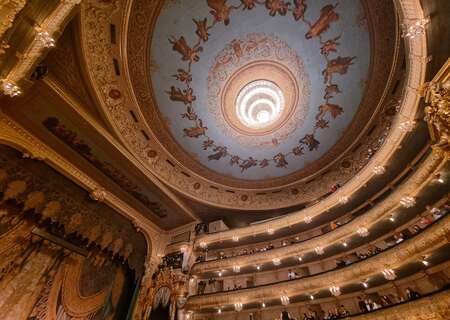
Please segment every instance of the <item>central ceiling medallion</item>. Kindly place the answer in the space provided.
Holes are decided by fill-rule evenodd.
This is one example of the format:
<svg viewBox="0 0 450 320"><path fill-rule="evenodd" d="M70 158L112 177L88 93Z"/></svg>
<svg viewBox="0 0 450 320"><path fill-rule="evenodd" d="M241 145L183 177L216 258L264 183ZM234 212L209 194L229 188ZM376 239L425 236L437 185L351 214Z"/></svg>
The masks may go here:
<svg viewBox="0 0 450 320"><path fill-rule="evenodd" d="M223 86L220 108L221 108L221 115L229 126L239 135L264 137L275 132L285 125L292 117L294 113L299 111L297 106L299 101L299 86L293 73L284 65L277 61L261 60L256 60L237 68L230 76ZM297 115L297 125L303 123Z"/></svg>
<svg viewBox="0 0 450 320"><path fill-rule="evenodd" d="M236 113L240 122L251 129L263 129L265 128L279 119L284 107L284 96L282 91L275 83L265 80L257 80L248 84L240 91L236 101Z"/></svg>

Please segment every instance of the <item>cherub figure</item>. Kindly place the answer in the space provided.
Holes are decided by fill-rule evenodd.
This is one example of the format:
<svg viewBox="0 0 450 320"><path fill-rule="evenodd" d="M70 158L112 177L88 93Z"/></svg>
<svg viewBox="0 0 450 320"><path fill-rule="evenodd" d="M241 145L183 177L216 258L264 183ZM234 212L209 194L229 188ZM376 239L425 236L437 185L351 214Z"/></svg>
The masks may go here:
<svg viewBox="0 0 450 320"><path fill-rule="evenodd" d="M245 170L249 169L249 168L257 165L257 160L251 157L247 158L249 159L243 160L243 161L241 165L240 164L241 172L243 172Z"/></svg>
<svg viewBox="0 0 450 320"><path fill-rule="evenodd" d="M293 15L295 20L297 21L303 18L306 10L307 9L306 0L294 0L294 4L295 8L293 10Z"/></svg>
<svg viewBox="0 0 450 320"><path fill-rule="evenodd" d="M172 76L176 78L176 80L183 82L185 82L187 83L192 81L192 75L188 72L183 69L177 69L177 74Z"/></svg>
<svg viewBox="0 0 450 320"><path fill-rule="evenodd" d="M257 0L241 0L241 4L242 3L244 7L243 6L243 10L250 10L254 8L257 2L255 1Z"/></svg>
<svg viewBox="0 0 450 320"><path fill-rule="evenodd" d="M182 60L185 61L189 61L189 63L196 62L198 62L200 58L198 54L203 51L203 47L192 48L187 44L186 40L182 35L178 40L174 37L169 38L169 42L173 45L172 49L175 51L179 52L182 56Z"/></svg>
<svg viewBox="0 0 450 320"><path fill-rule="evenodd" d="M262 168L264 168L268 166L269 165L269 161L268 159L264 159L260 161L259 166Z"/></svg>
<svg viewBox="0 0 450 320"><path fill-rule="evenodd" d="M213 150L215 153L208 156L208 159L209 161L214 160L218 160L226 156L227 154L227 148L222 146L218 146L213 149Z"/></svg>
<svg viewBox="0 0 450 320"><path fill-rule="evenodd" d="M285 168L288 164L288 162L287 162L284 154L280 153L279 153L273 157L274 162L275 160L276 166L276 167L280 167Z"/></svg>
<svg viewBox="0 0 450 320"><path fill-rule="evenodd" d="M266 0L266 1L265 5L268 10L269 8L269 14L270 16L274 16L278 13L283 16L286 15L290 3L286 3L285 1L281 0Z"/></svg>
<svg viewBox="0 0 450 320"><path fill-rule="evenodd" d="M191 105L188 105L185 113L181 114L181 117L189 120L194 121L198 118L198 116Z"/></svg>
<svg viewBox="0 0 450 320"><path fill-rule="evenodd" d="M336 41L340 39L341 35L340 35L336 37L336 38L328 40L323 43L321 47L321 54L327 56L332 52L336 52L337 51L337 47L340 43Z"/></svg>
<svg viewBox="0 0 450 320"><path fill-rule="evenodd" d="M330 99L334 97L334 94L342 93L341 92L337 84L330 84L326 86L325 91L324 99L328 101Z"/></svg>
<svg viewBox="0 0 450 320"><path fill-rule="evenodd" d="M193 94L193 89L191 88L185 89L187 90L182 90L173 86L171 86L171 90L170 91L166 91L170 96L170 100L175 101L182 102L186 105L188 105L192 103L192 102L196 100L196 98Z"/></svg>
<svg viewBox="0 0 450 320"><path fill-rule="evenodd" d="M353 64L353 60L357 57L344 57L338 56L338 57L332 60L328 61L327 65L325 70L321 71L324 76L324 82L327 83L330 79L333 73L334 74L338 74L342 75L347 73L349 66Z"/></svg>
<svg viewBox="0 0 450 320"><path fill-rule="evenodd" d="M193 21L196 25L197 26L196 33L199 38L203 41L205 42L208 41L210 33L209 35L208 31L207 22L207 18L200 20L193 19Z"/></svg>
<svg viewBox="0 0 450 320"><path fill-rule="evenodd" d="M234 156L231 156L230 161L230 165L233 166L235 164L239 164L240 158L240 157L236 155L232 155Z"/></svg>
<svg viewBox="0 0 450 320"><path fill-rule="evenodd" d="M203 121L199 119L198 121L198 125L195 127L185 128L183 129L185 136L193 138L197 138L203 135L205 135L206 131L208 128L203 126L202 122Z"/></svg>
<svg viewBox="0 0 450 320"><path fill-rule="evenodd" d="M231 11L229 6L227 6L226 1L228 0L207 0L207 5L212 9L210 12L214 17L214 23L220 22L224 22L225 25L228 25L230 21L230 13Z"/></svg>
<svg viewBox="0 0 450 320"><path fill-rule="evenodd" d="M334 119L340 115L343 111L342 107L336 104L326 103L319 106L319 112L316 116L316 119L320 119L327 113L329 113L332 117Z"/></svg>
<svg viewBox="0 0 450 320"><path fill-rule="evenodd" d="M300 143L304 144L309 147L309 151L317 150L320 143L319 141L315 139L314 134L306 134L300 141Z"/></svg>
<svg viewBox="0 0 450 320"><path fill-rule="evenodd" d="M331 22L337 21L339 19L339 15L335 12L335 6L331 5L327 5L322 8L320 12L320 16L316 22L311 26L309 31L305 34L306 39L310 39L314 37L320 36L321 34L329 29Z"/></svg>

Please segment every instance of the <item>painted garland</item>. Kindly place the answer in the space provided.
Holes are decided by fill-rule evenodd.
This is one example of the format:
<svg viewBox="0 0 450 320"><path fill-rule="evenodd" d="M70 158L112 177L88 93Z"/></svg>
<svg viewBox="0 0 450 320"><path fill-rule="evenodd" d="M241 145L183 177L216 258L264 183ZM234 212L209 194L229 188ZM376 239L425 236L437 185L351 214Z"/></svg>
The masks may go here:
<svg viewBox="0 0 450 320"><path fill-rule="evenodd" d="M186 107L186 112L181 115L192 123L191 127L183 129L185 136L192 138L204 138L202 143L203 149L211 152L208 157L208 161L228 158L231 166L238 165L242 172L252 167L258 166L263 169L273 163L276 167L285 168L288 164L287 158L293 156L302 156L306 149L311 152L318 149L320 143L315 137L317 130L329 128L329 121L336 118L343 113L343 107L329 102L333 97L341 92L337 84L333 82L333 74L344 75L356 57L339 57L332 59L328 57L330 53L337 52L340 36L328 40L324 40L322 33L328 30L331 23L339 20L339 15L335 10L339 3L333 5L329 4L322 7L319 18L313 22L306 19L305 14L307 7L306 0L293 0L293 2L281 0L241 0L240 5L235 6L227 5L227 0L207 0L207 5L212 9L210 12L214 19L210 24L207 17L201 20L193 20L196 26L197 43L193 46L189 46L184 36L170 38L169 42L173 45L172 49L181 54L181 60L186 63L186 67L178 69L175 78L185 86L180 88L172 86L168 92L171 101L183 103ZM205 44L209 38L209 32L219 23L229 24L232 12L236 10L251 10L258 5L264 5L270 16L285 15L290 11L295 20L303 22L309 27L309 31L304 35L306 39L318 39L321 45L320 55L326 60L326 68L321 72L326 86L323 98L325 102L319 106L315 117L316 121L313 131L301 138L296 146L288 153L278 153L270 159L256 159L252 157L243 160L239 155L229 152L227 146L219 145L208 136L207 129L195 111L194 104L196 97L191 84L192 80L191 65L200 61L200 54L203 50L202 43Z"/></svg>

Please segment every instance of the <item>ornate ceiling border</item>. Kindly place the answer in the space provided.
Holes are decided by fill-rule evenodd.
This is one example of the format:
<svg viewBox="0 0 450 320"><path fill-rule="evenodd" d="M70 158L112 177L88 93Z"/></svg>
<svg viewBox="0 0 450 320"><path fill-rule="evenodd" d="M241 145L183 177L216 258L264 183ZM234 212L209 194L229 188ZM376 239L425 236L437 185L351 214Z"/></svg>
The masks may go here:
<svg viewBox="0 0 450 320"><path fill-rule="evenodd" d="M193 310L201 308L218 306L231 305L237 302L246 303L270 299L274 299L279 298L280 292L286 295L297 295L327 289L332 285L342 286L348 284L353 283L358 279L366 279L379 273L385 269L395 269L417 259L425 254L429 253L449 242L448 236L450 233L450 217L447 216L420 234L415 241L409 241L402 243L395 247L378 255L362 261L356 265L352 265L345 268L320 274L307 279L290 280L288 284L285 282L241 290L204 295L205 296L193 296L187 299L186 309Z"/></svg>
<svg viewBox="0 0 450 320"><path fill-rule="evenodd" d="M128 114L127 106L134 105L131 93L124 89L129 87L128 76L125 80L115 74L112 59L120 55L126 55L127 40L124 36L122 48L112 47L108 38L110 23L119 20L126 31L128 22L117 17L118 7L125 4L114 1L107 4L94 0L83 2L81 18L83 53L90 70L97 70L89 74L106 116L125 144L131 148L140 159L142 165L148 167L153 173L183 194L214 206L243 209L271 209L289 206L310 200L314 200L317 194L312 195L308 190L313 190L310 183L304 194L294 187L259 196L257 191L232 189L205 181L192 172L188 173L178 166L177 159L161 157L161 149L154 140L147 141L136 129L141 129L141 123L134 121ZM426 40L423 35L407 41L409 70L406 89L402 100L400 113L395 122L397 126L402 121L414 119L418 104L417 90L423 82L426 65ZM392 155L407 134L395 127L390 134L388 141L380 151L371 159L373 165L382 164ZM347 190L355 190L364 185L374 175L370 166L362 170L358 175L358 179L354 178L346 184ZM424 18L421 7L416 5L414 11L407 11L406 16L410 19ZM109 95L112 89L118 90L120 97L115 102ZM328 198L337 204L338 194ZM143 22L147 18L140 16L134 20ZM128 13L131 9L132 3L128 2L126 7ZM146 3L154 9L157 4L153 2ZM120 65L127 76L127 70L126 66ZM398 0L402 3L415 0ZM349 175L355 177L355 171ZM142 50L142 44L137 50ZM407 10L400 6L402 11ZM339 172L334 178L342 173Z"/></svg>

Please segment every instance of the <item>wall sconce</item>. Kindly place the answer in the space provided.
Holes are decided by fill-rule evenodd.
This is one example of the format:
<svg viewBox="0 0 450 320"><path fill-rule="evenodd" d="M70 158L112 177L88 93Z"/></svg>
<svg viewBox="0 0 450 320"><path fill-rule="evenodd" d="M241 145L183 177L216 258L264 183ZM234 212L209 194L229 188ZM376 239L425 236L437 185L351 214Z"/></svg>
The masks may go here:
<svg viewBox="0 0 450 320"><path fill-rule="evenodd" d="M384 166L378 165L373 168L373 170L374 174L379 175L380 175L384 174L386 170Z"/></svg>
<svg viewBox="0 0 450 320"><path fill-rule="evenodd" d="M316 254L321 255L325 254L324 253L324 251L323 247L316 247L315 250Z"/></svg>
<svg viewBox="0 0 450 320"><path fill-rule="evenodd" d="M243 307L243 304L239 302L237 303L235 303L234 306L236 311L238 312L242 311Z"/></svg>
<svg viewBox="0 0 450 320"><path fill-rule="evenodd" d="M18 86L16 84L5 79L1 80L1 88L5 95L9 95L11 97L15 97L21 94L22 92Z"/></svg>
<svg viewBox="0 0 450 320"><path fill-rule="evenodd" d="M396 275L395 271L392 269L386 269L382 271L382 273L386 280L391 280L391 281L396 279L397 276Z"/></svg>
<svg viewBox="0 0 450 320"><path fill-rule="evenodd" d="M361 227L357 229L357 232L360 237L366 237L370 234L369 233L368 229L364 227Z"/></svg>
<svg viewBox="0 0 450 320"><path fill-rule="evenodd" d="M236 265L234 267L233 265L233 270L235 273L239 273L240 271L240 266Z"/></svg>
<svg viewBox="0 0 450 320"><path fill-rule="evenodd" d="M349 199L349 197L347 196L342 196L339 198L339 202L340 204L344 204L348 203Z"/></svg>
<svg viewBox="0 0 450 320"><path fill-rule="evenodd" d="M404 207L406 208L410 208L413 207L416 203L416 199L414 197L410 196L405 196L400 200L400 204Z"/></svg>
<svg viewBox="0 0 450 320"><path fill-rule="evenodd" d="M330 291L333 296L337 296L341 295L341 292L339 287L337 286L333 286L329 288Z"/></svg>
<svg viewBox="0 0 450 320"><path fill-rule="evenodd" d="M287 305L289 304L289 297L285 295L281 296L280 298L282 305L286 306Z"/></svg>

